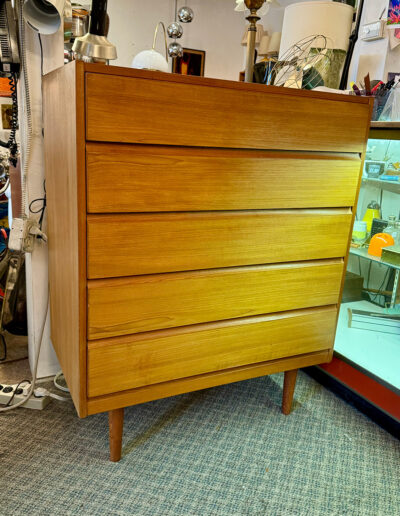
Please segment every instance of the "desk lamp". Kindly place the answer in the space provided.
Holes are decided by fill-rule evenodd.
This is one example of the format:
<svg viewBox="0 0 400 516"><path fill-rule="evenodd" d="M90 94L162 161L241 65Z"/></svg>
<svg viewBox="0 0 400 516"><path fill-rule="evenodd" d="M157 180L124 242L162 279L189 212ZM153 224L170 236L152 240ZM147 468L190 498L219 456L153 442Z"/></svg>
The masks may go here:
<svg viewBox="0 0 400 516"><path fill-rule="evenodd" d="M76 38L72 49L75 54L75 59L87 62L98 62L108 64L109 60L117 59L116 47L108 41L106 35L108 31L107 14L107 0L92 0L92 6L90 20L89 32L82 37Z"/></svg>
<svg viewBox="0 0 400 516"><path fill-rule="evenodd" d="M61 25L62 18L64 13L65 5L65 0L27 0L23 6L23 15L26 22L33 30L41 34L52 34L56 33Z"/></svg>

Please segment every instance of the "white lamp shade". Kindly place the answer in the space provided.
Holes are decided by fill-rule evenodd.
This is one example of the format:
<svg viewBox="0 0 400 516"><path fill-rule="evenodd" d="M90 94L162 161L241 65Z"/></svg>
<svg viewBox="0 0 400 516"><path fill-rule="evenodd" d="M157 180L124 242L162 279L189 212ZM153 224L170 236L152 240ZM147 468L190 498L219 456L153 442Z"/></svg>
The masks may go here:
<svg viewBox="0 0 400 516"><path fill-rule="evenodd" d="M264 33L263 38L262 36L260 44L259 46L258 55L263 56L269 55L268 54L268 50L270 42L270 35L269 37L268 33Z"/></svg>
<svg viewBox="0 0 400 516"><path fill-rule="evenodd" d="M279 54L280 47L281 41L281 33L279 32L274 32L271 37L269 43L268 52L267 50L267 55L275 54Z"/></svg>
<svg viewBox="0 0 400 516"><path fill-rule="evenodd" d="M264 32L264 29L262 24L257 24L256 43L257 47L261 42L261 40L264 35L264 34L268 34L268 32ZM248 30L248 26L247 26L242 38L241 45L243 46L247 46Z"/></svg>
<svg viewBox="0 0 400 516"><path fill-rule="evenodd" d="M65 0L27 0L23 6L23 15L25 20L32 29L39 33L48 35L56 33L60 27L63 16L65 5Z"/></svg>
<svg viewBox="0 0 400 516"><path fill-rule="evenodd" d="M153 70L165 72L169 72L168 62L161 54L153 49L149 49L151 50L146 50L139 53L133 58L131 66L132 68L141 69Z"/></svg>
<svg viewBox="0 0 400 516"><path fill-rule="evenodd" d="M294 45L300 41L311 36L321 35L327 37L326 48L347 50L352 26L353 14L353 7L344 3L329 1L309 1L292 4L286 7L284 17L280 47L279 59Z"/></svg>

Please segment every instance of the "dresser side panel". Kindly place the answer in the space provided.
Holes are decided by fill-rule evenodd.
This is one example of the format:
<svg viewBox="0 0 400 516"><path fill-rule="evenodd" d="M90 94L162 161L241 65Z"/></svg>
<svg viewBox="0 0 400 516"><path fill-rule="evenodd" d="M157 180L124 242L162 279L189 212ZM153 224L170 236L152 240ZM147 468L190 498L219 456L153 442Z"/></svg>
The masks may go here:
<svg viewBox="0 0 400 516"><path fill-rule="evenodd" d="M51 339L59 360L79 416L87 416L86 396L86 299L85 276L86 234L85 189L84 67L79 63L73 63L54 71L44 78L44 127L46 182L48 214L50 308L51 314Z"/></svg>

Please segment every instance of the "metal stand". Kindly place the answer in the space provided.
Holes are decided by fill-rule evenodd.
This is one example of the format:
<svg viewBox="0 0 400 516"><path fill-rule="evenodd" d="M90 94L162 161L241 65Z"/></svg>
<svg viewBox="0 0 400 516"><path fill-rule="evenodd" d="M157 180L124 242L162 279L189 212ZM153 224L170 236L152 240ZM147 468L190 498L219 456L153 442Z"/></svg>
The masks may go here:
<svg viewBox="0 0 400 516"><path fill-rule="evenodd" d="M266 0L245 0L246 7L250 10L250 15L246 18L250 24L248 29L247 44L246 68L245 71L245 82L253 82L254 67L255 53L255 48L257 28L256 26L260 18L257 14L258 9L260 9Z"/></svg>
<svg viewBox="0 0 400 516"><path fill-rule="evenodd" d="M400 271L399 269L396 269L396 270L393 287L392 296L391 301L390 308L394 308L396 304L396 301L399 287Z"/></svg>

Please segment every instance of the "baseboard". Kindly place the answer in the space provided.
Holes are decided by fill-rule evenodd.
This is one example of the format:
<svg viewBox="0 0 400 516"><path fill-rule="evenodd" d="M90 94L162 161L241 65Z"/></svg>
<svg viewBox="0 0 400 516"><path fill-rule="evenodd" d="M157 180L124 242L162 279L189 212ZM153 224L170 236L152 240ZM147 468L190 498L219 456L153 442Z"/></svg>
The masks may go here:
<svg viewBox="0 0 400 516"><path fill-rule="evenodd" d="M303 368L306 373L332 392L339 397L364 414L381 427L395 437L400 440L400 422L393 418L384 411L364 398L317 366Z"/></svg>

